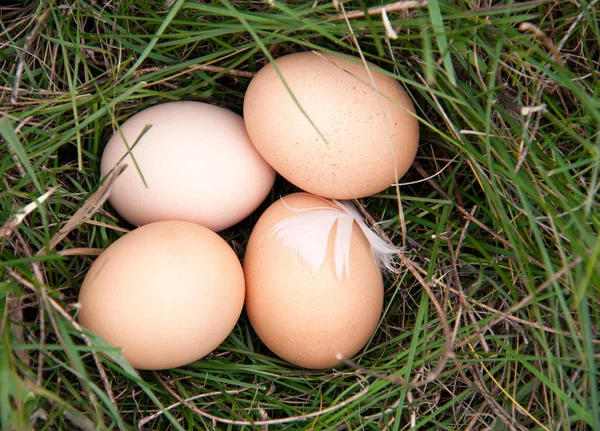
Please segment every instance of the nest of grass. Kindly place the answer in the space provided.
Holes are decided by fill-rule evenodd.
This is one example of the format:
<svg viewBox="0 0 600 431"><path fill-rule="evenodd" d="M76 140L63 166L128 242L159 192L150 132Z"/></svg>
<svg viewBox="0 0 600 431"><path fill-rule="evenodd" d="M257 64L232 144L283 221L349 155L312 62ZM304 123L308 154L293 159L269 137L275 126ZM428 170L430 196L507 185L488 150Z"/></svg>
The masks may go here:
<svg viewBox="0 0 600 431"><path fill-rule="evenodd" d="M0 429L278 429L367 430L440 429L577 430L600 429L599 361L600 201L599 7L597 1L449 1L351 2L115 1L71 2L42 0L0 5L0 137L0 317ZM406 246L399 277L387 279L384 315L372 340L354 359L335 369L317 372L298 369L278 359L261 344L244 315L227 340L208 357L181 368L157 372L136 372L113 348L77 325L77 291L95 255L130 229L106 203L111 181L100 184L98 157L116 125L144 107L171 100L201 100L240 112L249 78L273 56L313 49L359 54L395 74L414 100L423 132L417 161L399 187L359 201L360 208L386 238ZM264 205L245 221L221 233L241 257L256 218L270 202L295 189L280 178Z"/></svg>

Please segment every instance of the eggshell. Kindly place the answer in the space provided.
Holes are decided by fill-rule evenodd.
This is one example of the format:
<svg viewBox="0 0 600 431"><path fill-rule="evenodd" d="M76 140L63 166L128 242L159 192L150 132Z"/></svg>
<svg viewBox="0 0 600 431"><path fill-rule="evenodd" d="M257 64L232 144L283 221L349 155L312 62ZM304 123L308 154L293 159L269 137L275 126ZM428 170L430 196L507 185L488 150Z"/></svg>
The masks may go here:
<svg viewBox="0 0 600 431"><path fill-rule="evenodd" d="M128 233L109 246L96 260L85 277L79 296L80 312L78 317L81 324L102 337L114 346L123 348L123 355L135 368L155 370L181 366L201 358L209 353L225 340L237 322L244 303L244 278L241 265L236 255L224 240L212 231L199 225L182 221L162 221L145 225Z"/></svg>
<svg viewBox="0 0 600 431"><path fill-rule="evenodd" d="M355 222L352 230L349 275L337 279L334 260L335 225L330 234L328 247L323 266L314 276L305 264L273 234L273 227L281 221L296 214L298 208L333 206L330 202L308 194L300 193L286 196L273 204L263 213L251 234L244 259L244 271L246 279L246 296L245 309L254 330L269 349L283 359L301 367L319 369L332 367L339 364L336 354L340 353L346 357L352 357L366 344L376 329L382 311L383 299L383 285L381 271L374 259L368 241Z"/></svg>
<svg viewBox="0 0 600 431"><path fill-rule="evenodd" d="M244 118L248 132L255 146L268 163L285 178L303 190L328 198L345 199L364 197L383 191L398 180L409 169L416 155L419 137L418 122L413 115L414 107L407 94L396 80L382 73L373 64L368 63L377 91L372 85L369 73L360 59L318 52L300 52L278 58L275 63L298 103L293 98L271 63L263 67L252 80L246 92L244 104Z"/></svg>
<svg viewBox="0 0 600 431"><path fill-rule="evenodd" d="M106 175L127 153L127 146L131 147L139 139L132 152L123 159L129 166L114 184L109 201L118 213L132 225L141 225L162 220L179 220L195 222L216 231L229 227L242 220L258 207L270 191L276 174L255 149L248 136L242 118L229 110L204 103L189 101L179 101L156 105L137 113L119 127L126 141L126 146L120 131L115 132L106 145L101 162L101 175ZM145 134L141 135L146 125L152 126Z"/></svg>

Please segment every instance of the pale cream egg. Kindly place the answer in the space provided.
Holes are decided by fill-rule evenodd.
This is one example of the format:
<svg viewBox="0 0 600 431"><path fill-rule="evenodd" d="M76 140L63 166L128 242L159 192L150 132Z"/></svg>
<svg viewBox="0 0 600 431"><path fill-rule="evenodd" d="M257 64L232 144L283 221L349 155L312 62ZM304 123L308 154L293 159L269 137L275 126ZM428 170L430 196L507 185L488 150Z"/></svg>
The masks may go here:
<svg viewBox="0 0 600 431"><path fill-rule="evenodd" d="M178 101L156 105L139 112L124 122L108 141L103 153L101 163L101 175L106 176L120 160L127 164L128 168L114 183L109 201L118 213L130 223L137 226L160 220L181 220L195 222L218 232L239 222L256 209L269 193L274 182L275 172L262 158L250 141L241 117L226 109L201 102L187 101Z"/></svg>

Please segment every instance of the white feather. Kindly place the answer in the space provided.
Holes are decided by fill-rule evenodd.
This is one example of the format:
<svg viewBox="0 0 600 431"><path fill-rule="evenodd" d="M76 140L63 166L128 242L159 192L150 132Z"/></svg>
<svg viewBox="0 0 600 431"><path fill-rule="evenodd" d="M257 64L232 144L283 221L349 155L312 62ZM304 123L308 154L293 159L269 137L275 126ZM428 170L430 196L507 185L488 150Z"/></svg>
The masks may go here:
<svg viewBox="0 0 600 431"><path fill-rule="evenodd" d="M314 276L320 269L324 261L327 250L328 241L331 230L340 212L334 209L328 208L326 209L315 209L311 211L306 211L286 219L280 222L274 226L273 231L282 242L286 246L308 266Z"/></svg>
<svg viewBox="0 0 600 431"><path fill-rule="evenodd" d="M335 259L336 273L338 280L342 279L344 268L349 276L350 251L351 247L352 232L354 223L354 219L346 215L337 217L337 229L334 248L335 254Z"/></svg>
<svg viewBox="0 0 600 431"><path fill-rule="evenodd" d="M394 265L395 261L395 257L399 254L400 248L389 244L386 242L370 229L360 214L350 202L346 201L339 201L335 200L332 202L342 209L354 219L358 224L371 246L374 256L380 267L394 273L398 273L398 268Z"/></svg>
<svg viewBox="0 0 600 431"><path fill-rule="evenodd" d="M334 203L337 208L323 206L307 208L292 208L283 201L286 208L299 213L276 224L273 228L273 232L282 243L309 268L314 277L323 265L326 256L330 233L335 223L337 222L337 230L334 245L334 256L337 279L341 280L345 271L348 276L350 275L350 256L353 225L355 221L370 243L374 257L381 268L393 272L398 271L394 264L394 257L398 254L399 249L388 244L369 228L360 214L349 201L328 200L321 198L325 201Z"/></svg>

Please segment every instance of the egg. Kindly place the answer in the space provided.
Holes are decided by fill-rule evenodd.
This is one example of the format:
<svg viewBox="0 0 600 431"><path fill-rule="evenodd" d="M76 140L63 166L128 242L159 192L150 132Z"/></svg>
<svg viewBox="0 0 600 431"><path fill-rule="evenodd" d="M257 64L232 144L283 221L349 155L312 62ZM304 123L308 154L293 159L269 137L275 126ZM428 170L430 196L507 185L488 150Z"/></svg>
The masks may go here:
<svg viewBox="0 0 600 431"><path fill-rule="evenodd" d="M304 192L286 196L272 204L261 216L251 233L244 259L244 271L246 282L245 310L253 328L264 344L274 353L284 360L304 368L319 369L329 368L339 364L338 354L351 358L369 341L377 326L382 312L383 300L383 282L381 270L373 254L370 242L356 222L330 201Z"/></svg>
<svg viewBox="0 0 600 431"><path fill-rule="evenodd" d="M156 370L181 366L202 358L221 344L233 329L242 311L245 291L243 270L235 253L221 237L209 229L194 223L182 221L161 221L145 225L126 234L113 243L97 258L86 275L79 294L79 322L114 346L122 348L122 354L136 369Z"/></svg>
<svg viewBox="0 0 600 431"><path fill-rule="evenodd" d="M272 63L263 67L250 82L244 101L244 119L250 138L265 160L290 182L305 191L329 198L346 199L365 197L385 190L407 172L416 155L419 137L418 123L412 101L397 80L385 74L373 64L367 62L369 69L357 58L313 51L296 53L278 58L275 62L281 78Z"/></svg>
<svg viewBox="0 0 600 431"><path fill-rule="evenodd" d="M245 218L256 209L269 193L276 174L255 149L249 138L242 118L229 110L201 102L187 101L178 101L156 105L138 112L122 124L109 140L104 150L101 161L101 175L106 176L121 159L129 166L115 182L109 200L114 209L127 221L136 226L163 220L178 220L194 222L216 231L230 227Z"/></svg>

